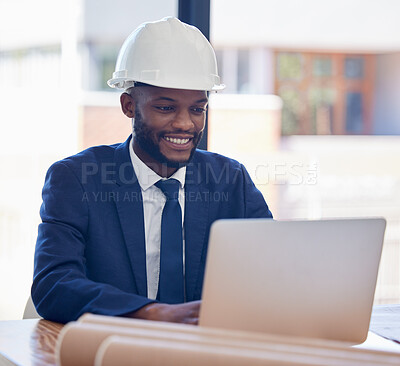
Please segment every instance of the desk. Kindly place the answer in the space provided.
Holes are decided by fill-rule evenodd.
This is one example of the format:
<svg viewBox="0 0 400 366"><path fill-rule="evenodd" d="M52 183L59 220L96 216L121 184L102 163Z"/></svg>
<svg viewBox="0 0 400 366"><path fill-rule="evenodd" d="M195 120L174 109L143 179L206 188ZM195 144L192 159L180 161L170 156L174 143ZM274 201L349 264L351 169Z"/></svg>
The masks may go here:
<svg viewBox="0 0 400 366"><path fill-rule="evenodd" d="M55 346L58 335L63 326L62 324L55 323L41 319L32 319L29 320L0 321L0 366L22 365L25 366L52 366L56 365ZM367 342L356 347L367 349L371 349L395 352L400 352L400 344L381 337L369 331ZM394 314L386 311L384 313L381 309L390 310L390 305L383 308L379 306L379 311L372 314L371 324L374 324L375 319L379 319L379 324L385 324L385 314L388 314L386 325L387 330L391 326ZM400 315L398 319L400 322Z"/></svg>
<svg viewBox="0 0 400 366"><path fill-rule="evenodd" d="M58 335L63 326L62 324L56 323L41 319L30 319L28 320L22 320L0 321L0 365L11 365L36 366L41 366L56 365L55 350L55 346Z"/></svg>

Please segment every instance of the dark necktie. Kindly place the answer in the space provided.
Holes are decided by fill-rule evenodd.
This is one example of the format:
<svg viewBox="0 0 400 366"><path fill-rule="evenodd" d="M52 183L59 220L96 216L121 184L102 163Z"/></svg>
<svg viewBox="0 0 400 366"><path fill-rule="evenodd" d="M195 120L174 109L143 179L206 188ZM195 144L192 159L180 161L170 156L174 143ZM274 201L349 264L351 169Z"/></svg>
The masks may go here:
<svg viewBox="0 0 400 366"><path fill-rule="evenodd" d="M182 224L182 211L178 200L179 194L179 182L175 179L159 180L155 185L165 194L166 202L162 213L161 232L160 265L160 270L158 296L157 298L162 302L171 304L184 303L183 255Z"/></svg>

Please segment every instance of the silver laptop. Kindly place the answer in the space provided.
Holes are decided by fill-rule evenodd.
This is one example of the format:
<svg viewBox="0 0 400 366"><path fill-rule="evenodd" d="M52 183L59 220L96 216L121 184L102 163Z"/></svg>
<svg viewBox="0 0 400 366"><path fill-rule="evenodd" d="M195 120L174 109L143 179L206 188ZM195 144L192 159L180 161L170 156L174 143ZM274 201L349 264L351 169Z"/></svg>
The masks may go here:
<svg viewBox="0 0 400 366"><path fill-rule="evenodd" d="M268 219L236 219L216 221L211 228L199 323L204 326L296 336L337 340L355 344L362 343L367 337L386 223L384 218L364 218L360 219L341 219L310 221L275 221Z"/></svg>

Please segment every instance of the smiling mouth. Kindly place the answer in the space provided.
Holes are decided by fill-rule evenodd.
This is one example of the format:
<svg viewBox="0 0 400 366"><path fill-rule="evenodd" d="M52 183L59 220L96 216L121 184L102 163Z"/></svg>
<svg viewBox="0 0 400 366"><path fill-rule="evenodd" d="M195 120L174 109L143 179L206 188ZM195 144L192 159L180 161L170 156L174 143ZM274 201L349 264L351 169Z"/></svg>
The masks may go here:
<svg viewBox="0 0 400 366"><path fill-rule="evenodd" d="M167 141L175 144L182 145L186 144L192 139L190 138L175 138L164 136L163 138Z"/></svg>

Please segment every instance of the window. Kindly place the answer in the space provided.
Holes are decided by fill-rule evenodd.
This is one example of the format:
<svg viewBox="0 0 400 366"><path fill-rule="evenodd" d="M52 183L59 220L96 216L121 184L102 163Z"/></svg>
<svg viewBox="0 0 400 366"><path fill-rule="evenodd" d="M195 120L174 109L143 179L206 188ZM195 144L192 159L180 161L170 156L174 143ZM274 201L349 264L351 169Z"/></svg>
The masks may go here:
<svg viewBox="0 0 400 366"><path fill-rule="evenodd" d="M369 55L322 54L307 52L300 52L277 51L275 59L275 92L283 99L282 128L283 135L300 134L372 134L371 107L365 102L372 99L375 56Z"/></svg>

